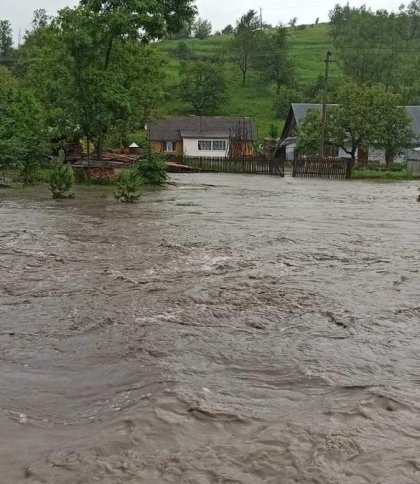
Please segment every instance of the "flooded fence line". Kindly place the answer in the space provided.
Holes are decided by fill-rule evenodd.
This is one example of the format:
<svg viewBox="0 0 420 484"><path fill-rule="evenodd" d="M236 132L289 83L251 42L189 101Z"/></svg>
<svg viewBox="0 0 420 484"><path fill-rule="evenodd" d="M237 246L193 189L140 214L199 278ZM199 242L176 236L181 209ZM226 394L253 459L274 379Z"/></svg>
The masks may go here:
<svg viewBox="0 0 420 484"><path fill-rule="evenodd" d="M315 177L341 179L350 178L352 171L352 163L350 159L340 158L312 159L310 158L296 158L293 163L292 177Z"/></svg>
<svg viewBox="0 0 420 484"><path fill-rule="evenodd" d="M198 171L209 172L237 173L242 174L254 174L284 176L284 161L280 159L267 159L263 157L246 157L233 159L225 158L197 157L183 157L174 159L174 161L179 161L186 165L187 165Z"/></svg>

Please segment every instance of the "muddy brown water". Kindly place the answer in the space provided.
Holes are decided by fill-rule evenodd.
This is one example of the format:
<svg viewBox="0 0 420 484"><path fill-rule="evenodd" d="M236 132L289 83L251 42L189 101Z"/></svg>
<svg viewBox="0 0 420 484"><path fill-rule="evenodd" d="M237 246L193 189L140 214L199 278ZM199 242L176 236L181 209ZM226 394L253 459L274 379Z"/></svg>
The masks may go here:
<svg viewBox="0 0 420 484"><path fill-rule="evenodd" d="M55 203L44 190L2 190L0 197L0 483L119 483L254 484L258 483L385 484L420 483L420 212L415 183L372 183L226 175L190 174L171 177L176 185L144 194L139 204L128 206L116 203L108 189L79 190L77 199Z"/></svg>

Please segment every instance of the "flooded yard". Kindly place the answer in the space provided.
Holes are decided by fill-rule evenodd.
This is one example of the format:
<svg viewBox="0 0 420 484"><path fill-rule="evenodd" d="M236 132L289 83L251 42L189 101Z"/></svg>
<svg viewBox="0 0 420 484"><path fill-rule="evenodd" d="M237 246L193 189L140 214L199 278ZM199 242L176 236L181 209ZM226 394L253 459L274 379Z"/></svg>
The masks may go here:
<svg viewBox="0 0 420 484"><path fill-rule="evenodd" d="M83 483L284 484L295 483L340 484L400 484L420 482L420 206L415 182L377 183L232 175L189 174L172 176L173 186L144 193L139 204L126 206L115 202L109 189L79 189L77 199L58 202L50 199L47 190L1 190L0 200L0 483Z"/></svg>

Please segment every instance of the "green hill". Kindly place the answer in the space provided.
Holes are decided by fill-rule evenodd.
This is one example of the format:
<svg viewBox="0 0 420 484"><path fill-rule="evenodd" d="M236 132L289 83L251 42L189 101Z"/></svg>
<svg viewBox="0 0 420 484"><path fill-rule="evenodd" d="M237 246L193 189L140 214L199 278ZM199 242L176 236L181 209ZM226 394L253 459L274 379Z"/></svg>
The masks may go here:
<svg viewBox="0 0 420 484"><path fill-rule="evenodd" d="M265 87L261 85L255 72L250 71L246 87L241 85L241 71L232 62L226 62L226 74L228 89L227 103L218 111L219 115L250 116L256 120L259 138L267 137L271 123L282 128L283 121L274 117L273 103L275 98L274 88ZM297 83L301 86L316 81L319 75L323 74L324 68L323 60L327 51L332 48L327 24L300 26L294 29L290 29L290 37L291 53L295 62ZM159 113L160 115L185 114L193 112L191 107L177 98L176 87L178 80L180 63L174 53L179 40L162 41L158 47L167 59L167 75L169 83L175 87L169 91L173 92L173 96L164 103ZM223 35L216 35L203 40L193 39L187 39L186 42L196 55L203 56L228 56L226 45L229 36ZM331 77L339 76L338 68L335 63L331 70Z"/></svg>

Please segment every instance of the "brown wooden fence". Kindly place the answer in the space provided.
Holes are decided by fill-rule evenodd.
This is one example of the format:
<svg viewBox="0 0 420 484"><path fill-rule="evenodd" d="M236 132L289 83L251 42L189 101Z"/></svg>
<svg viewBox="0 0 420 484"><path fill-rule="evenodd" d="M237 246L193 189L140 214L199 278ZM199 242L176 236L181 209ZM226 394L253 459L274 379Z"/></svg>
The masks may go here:
<svg viewBox="0 0 420 484"><path fill-rule="evenodd" d="M244 158L232 160L224 158L208 158L202 157L198 158L182 157L182 163L191 167L199 171L212 172L238 173L245 174L258 174L284 176L284 161L279 159L274 159L268 160L264 158L259 158L255 157L251 158Z"/></svg>
<svg viewBox="0 0 420 484"><path fill-rule="evenodd" d="M304 159L294 159L293 166L292 177L316 177L327 178L342 179L351 177L351 160L340 158L332 158L320 160L318 159Z"/></svg>

